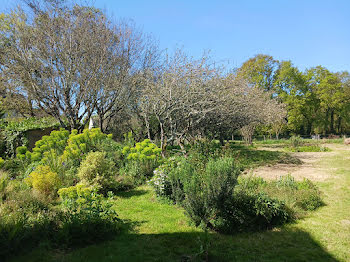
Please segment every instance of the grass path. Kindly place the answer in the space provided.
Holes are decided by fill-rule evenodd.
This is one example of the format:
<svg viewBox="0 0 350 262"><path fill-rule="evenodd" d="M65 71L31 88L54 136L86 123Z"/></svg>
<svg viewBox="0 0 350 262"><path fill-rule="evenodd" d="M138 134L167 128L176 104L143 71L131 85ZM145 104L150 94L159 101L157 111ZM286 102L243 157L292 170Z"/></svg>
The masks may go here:
<svg viewBox="0 0 350 262"><path fill-rule="evenodd" d="M339 145L335 150L336 154L326 157L320 162L315 164L329 171L330 175L329 179L317 183L323 193L326 206L320 208L305 218L293 224L265 232L237 234L233 236L229 236L212 233L207 234L196 228L188 225L188 220L181 209L165 203L159 203L149 187L141 187L135 190L121 194L116 202L116 207L121 218L126 219L128 224L133 230L128 233L122 233L113 241L107 242L68 252L47 252L45 248L40 248L25 256L15 258L11 261L149 261L196 261L196 254L200 252L202 246L209 244L209 261L350 261L350 151Z"/></svg>

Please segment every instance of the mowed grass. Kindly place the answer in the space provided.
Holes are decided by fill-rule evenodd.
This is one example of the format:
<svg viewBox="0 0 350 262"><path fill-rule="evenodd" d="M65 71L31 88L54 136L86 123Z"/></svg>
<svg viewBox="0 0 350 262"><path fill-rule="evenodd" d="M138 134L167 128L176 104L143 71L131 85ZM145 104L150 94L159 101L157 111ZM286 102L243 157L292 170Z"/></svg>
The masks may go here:
<svg viewBox="0 0 350 262"><path fill-rule="evenodd" d="M197 228L189 225L189 221L181 208L170 204L158 201L149 187L145 186L118 195L116 205L120 218L125 219L125 229L112 241L106 242L76 250L65 251L49 249L43 246L29 253L12 259L11 261L166 261L201 261L197 255L203 246L208 246L209 256L209 261L350 261L350 164L350 151L346 151L343 147L338 147L333 155L318 164L328 170L332 176L329 180L318 184L323 194L326 205L311 213L303 219L291 224L265 232L242 233L231 236L223 235L212 232L208 234Z"/></svg>

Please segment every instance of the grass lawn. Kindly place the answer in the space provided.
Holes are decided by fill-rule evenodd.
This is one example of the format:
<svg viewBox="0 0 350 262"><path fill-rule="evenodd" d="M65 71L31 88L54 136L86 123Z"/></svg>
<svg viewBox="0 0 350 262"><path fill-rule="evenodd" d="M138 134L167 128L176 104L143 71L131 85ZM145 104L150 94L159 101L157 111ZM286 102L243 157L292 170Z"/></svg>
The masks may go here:
<svg viewBox="0 0 350 262"><path fill-rule="evenodd" d="M12 259L11 261L132 261L203 261L197 259L196 254L200 253L202 246L209 245L209 261L350 261L350 151L345 150L343 145L334 150L336 153L318 164L329 171L332 177L324 182L317 183L324 195L325 206L315 211L310 213L308 217L291 224L265 232L237 234L233 236L222 235L214 233L207 234L199 229L189 225L189 221L181 208L165 203L159 203L149 187L145 186L118 195L116 202L116 207L121 218L126 220L126 228L115 240L71 251L49 250L44 246L34 250L30 253Z"/></svg>

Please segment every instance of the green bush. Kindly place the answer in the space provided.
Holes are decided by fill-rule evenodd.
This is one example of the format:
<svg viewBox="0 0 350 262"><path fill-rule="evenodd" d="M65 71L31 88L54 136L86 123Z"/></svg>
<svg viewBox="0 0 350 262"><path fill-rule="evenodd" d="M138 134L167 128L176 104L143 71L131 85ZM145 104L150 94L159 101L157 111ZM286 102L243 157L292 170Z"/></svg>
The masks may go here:
<svg viewBox="0 0 350 262"><path fill-rule="evenodd" d="M289 140L291 145L291 146L295 148L301 146L303 143L302 138L299 136L292 136L292 138L291 136Z"/></svg>
<svg viewBox="0 0 350 262"><path fill-rule="evenodd" d="M157 147L154 143L151 143L149 139L146 139L142 142L137 143L134 147L125 146L122 151L122 153L126 158L126 162L123 168L120 170L123 175L131 177L134 181L136 185L142 184L153 175L153 171L160 165L161 161L161 149Z"/></svg>
<svg viewBox="0 0 350 262"><path fill-rule="evenodd" d="M101 192L106 192L117 187L115 168L114 163L110 160L106 158L106 152L90 152L82 162L78 170L78 176L82 183L96 187Z"/></svg>
<svg viewBox="0 0 350 262"><path fill-rule="evenodd" d="M120 221L114 208L111 199L114 195L110 195L108 199L104 199L103 196L97 193L96 189L90 188L83 185L77 185L71 187L59 189L58 193L62 201L62 208L64 212L62 219L62 226L60 230L59 240L69 246L79 246L92 243L103 240L109 239L115 235L120 229Z"/></svg>
<svg viewBox="0 0 350 262"><path fill-rule="evenodd" d="M185 196L184 189L184 184L190 179L191 175L196 172L194 165L187 159L183 157L172 157L168 159L160 166L154 171L154 175L149 183L155 190L157 196L167 198L175 203L180 203L184 200Z"/></svg>
<svg viewBox="0 0 350 262"><path fill-rule="evenodd" d="M43 195L48 197L49 196L54 196L61 184L61 180L57 173L51 171L50 167L48 166L38 166L25 180L29 185L33 187L34 190Z"/></svg>
<svg viewBox="0 0 350 262"><path fill-rule="evenodd" d="M113 207L113 203L110 198L106 199L101 195L97 194L95 189L87 188L82 185L68 188L63 188L58 191L62 201L61 205L51 208L41 202L33 195L31 190L18 180L10 180L6 189L9 193L5 202L0 205L0 256L2 259L18 253L32 249L41 244L61 249L70 248L77 246L82 246L111 239L120 231L121 223Z"/></svg>
<svg viewBox="0 0 350 262"><path fill-rule="evenodd" d="M237 231L252 231L268 229L285 223L293 219L293 213L284 202L270 196L263 192L259 192L243 190L237 190L234 195L230 204L225 210L223 217L227 217L225 223L221 223L221 231L228 233L233 233Z"/></svg>
<svg viewBox="0 0 350 262"><path fill-rule="evenodd" d="M261 192L265 193L271 197L283 201L287 205L290 210L292 210L295 216L302 216L304 211L314 210L319 207L323 205L323 203L320 191L318 189L310 180L306 179L300 182L295 180L290 174L285 176L281 176L279 179L267 182L261 178L252 177L240 178L239 181L239 188L248 192L254 194Z"/></svg>
<svg viewBox="0 0 350 262"><path fill-rule="evenodd" d="M85 129L82 133L78 134L77 130L73 130L69 136L67 143L67 145L64 150L62 157L63 161L70 161L75 165L79 165L86 155L88 153L91 151L97 151L97 147L105 140L112 140L112 136L105 134L98 128L94 128L92 129Z"/></svg>
<svg viewBox="0 0 350 262"><path fill-rule="evenodd" d="M0 170L4 165L5 160L4 159L0 157Z"/></svg>
<svg viewBox="0 0 350 262"><path fill-rule="evenodd" d="M203 164L193 165L191 158L178 158L174 157L169 159L155 171L155 175L150 181L157 195L161 197L165 197L181 205L185 208L187 214L195 225L208 228L225 233L232 233L245 230L259 230L282 224L286 222L292 218L292 212L283 202L271 197L265 193L257 191L261 186L268 183L259 178L245 179L239 178L240 184L237 185L240 172L240 168L236 165L233 158L229 157L222 157L211 159L204 165Z"/></svg>
<svg viewBox="0 0 350 262"><path fill-rule="evenodd" d="M205 162L209 159L218 157L220 155L222 148L219 141L204 139L197 139L192 143L188 154L193 158L197 158L201 161Z"/></svg>
<svg viewBox="0 0 350 262"><path fill-rule="evenodd" d="M211 228L216 229L220 231L221 225L227 222L223 215L225 212L227 207L232 200L235 186L237 183L237 177L240 172L241 171L235 167L233 158L220 158L216 160L210 159L203 173L193 173L185 184L184 182L184 187L185 199L183 204L187 213L197 226L200 225Z"/></svg>
<svg viewBox="0 0 350 262"><path fill-rule="evenodd" d="M23 145L27 145L28 140L25 133L29 130L51 128L57 128L59 125L58 121L52 117L36 118L15 118L11 119L7 118L0 120L1 137L3 138L4 143L2 151L4 151L8 157L14 157L16 152L16 147Z"/></svg>

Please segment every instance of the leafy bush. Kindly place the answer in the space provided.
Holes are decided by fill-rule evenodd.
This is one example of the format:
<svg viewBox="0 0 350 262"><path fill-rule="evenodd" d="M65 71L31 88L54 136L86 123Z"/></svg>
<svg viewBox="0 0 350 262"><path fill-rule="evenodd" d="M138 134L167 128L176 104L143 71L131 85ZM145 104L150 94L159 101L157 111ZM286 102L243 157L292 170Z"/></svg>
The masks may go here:
<svg viewBox="0 0 350 262"><path fill-rule="evenodd" d="M0 170L4 165L5 160L4 159L0 157Z"/></svg>
<svg viewBox="0 0 350 262"><path fill-rule="evenodd" d="M305 211L310 210L314 210L319 207L323 205L323 200L322 202L321 194L317 187L309 180L305 179L301 182L296 181L290 174L286 176L280 177L280 179L275 182L277 186L279 188L285 189L286 188L291 191L286 193L290 193L290 195L294 196L294 201L293 205ZM274 182L271 182L273 186ZM287 195L289 194L284 194Z"/></svg>
<svg viewBox="0 0 350 262"><path fill-rule="evenodd" d="M189 156L190 154L192 158L198 158L200 161L207 162L209 158L215 158L219 156L221 152L221 147L220 142L215 140L201 139L197 139L191 144L191 148L189 150Z"/></svg>
<svg viewBox="0 0 350 262"><path fill-rule="evenodd" d="M127 159L132 160L155 160L160 157L161 149L157 147L158 146L153 143L152 144L148 138L143 141L135 144L135 147L131 147L127 146L124 147L122 153L125 155L127 155Z"/></svg>
<svg viewBox="0 0 350 262"><path fill-rule="evenodd" d="M29 250L37 246L41 242L47 242L51 235L57 232L54 222L55 220L55 216L50 214L44 213L39 213L34 217L29 216L25 211L26 210L21 210L21 212L13 213L12 211L10 216L0 216L0 257L6 260L6 258L24 251Z"/></svg>
<svg viewBox="0 0 350 262"><path fill-rule="evenodd" d="M71 161L75 165L79 165L82 159L91 151L97 151L97 147L105 140L112 140L112 136L105 134L98 128L91 129L85 129L82 133L78 134L77 130L73 130L69 136L69 138L67 142L67 146L66 146L64 151L62 157L64 161Z"/></svg>
<svg viewBox="0 0 350 262"><path fill-rule="evenodd" d="M126 158L126 163L124 167L120 170L123 175L131 177L134 181L136 185L144 183L148 178L152 177L154 171L159 165L161 161L161 149L157 147L154 143L151 143L149 139L146 139L142 142L136 143L135 147L124 146L122 153Z"/></svg>
<svg viewBox="0 0 350 262"><path fill-rule="evenodd" d="M113 162L106 158L106 152L91 152L87 154L86 158L82 161L78 171L78 176L82 183L89 185L94 186L104 193L111 189L116 187L115 173L113 173L113 169L115 169L115 166Z"/></svg>
<svg viewBox="0 0 350 262"><path fill-rule="evenodd" d="M271 197L278 199L282 201L293 211L295 216L299 216L303 214L304 211L313 210L323 205L320 191L318 189L310 180L306 179L300 182L295 180L291 175L287 175L281 177L277 180L267 182L261 178L253 177L239 178L239 188L247 192L254 194L261 192L265 193Z"/></svg>
<svg viewBox="0 0 350 262"><path fill-rule="evenodd" d="M96 189L90 188L83 185L78 185L60 189L58 192L62 200L62 206L64 213L62 227L60 233L60 242L66 242L66 245L80 246L85 244L89 244L98 241L109 239L115 235L120 230L120 221L115 210L113 208L113 204L111 200L112 195L109 196L109 199L105 200L102 195L97 194Z"/></svg>
<svg viewBox="0 0 350 262"><path fill-rule="evenodd" d="M204 165L193 165L191 158L177 158L175 157L168 160L155 171L155 176L150 180L150 184L154 187L155 191L158 196L167 198L182 205L185 209L187 214L196 225L213 229L220 232L229 233L245 230L258 230L282 224L291 219L292 214L288 207L281 201L271 197L264 193L255 192L256 189L266 182L261 179L253 179L248 182L244 179L240 179L240 185L237 187L237 180L240 173L240 168L234 163L234 159L230 157L223 157L211 159ZM241 183L245 184L243 187Z"/></svg>
<svg viewBox="0 0 350 262"><path fill-rule="evenodd" d="M293 136L291 137L290 138L290 142L291 146L295 148L301 146L303 143L302 138L299 136Z"/></svg>
<svg viewBox="0 0 350 262"><path fill-rule="evenodd" d="M200 224L214 229L220 230L221 224L225 224L227 222L223 215L225 213L227 205L232 201L233 197L234 188L237 183L237 177L240 172L241 171L235 167L233 158L221 158L216 160L210 159L203 173L195 173L191 175L186 183L184 183L184 192L185 194L184 207L187 213L197 226Z"/></svg>
<svg viewBox="0 0 350 262"><path fill-rule="evenodd" d="M52 209L48 206L41 203L31 192L29 188L24 188L25 184L15 180L11 180L7 186L7 192L11 192L5 202L0 207L0 257L5 258L22 251L30 250L43 243L62 249L85 245L107 240L112 238L119 232L121 223L113 207L111 199L104 199L102 195L97 194L95 189L87 188L82 185L68 188L62 188L59 192L62 201L60 205Z"/></svg>
<svg viewBox="0 0 350 262"><path fill-rule="evenodd" d="M69 135L69 131L68 131L64 129L59 129L61 130L55 130L51 132L49 136L43 136L41 140L37 141L35 144L35 146L32 151L32 161L43 161L43 163L46 163L53 162L52 159L55 159L62 154L67 144L67 142Z"/></svg>
<svg viewBox="0 0 350 262"><path fill-rule="evenodd" d="M287 222L292 219L293 215L292 211L286 206L284 202L270 196L263 192L259 192L242 190L236 190L232 199L232 201L225 210L223 217L227 217L225 223L221 223L221 231L228 233L232 233L238 231L250 231L261 230L286 223Z"/></svg>
<svg viewBox="0 0 350 262"><path fill-rule="evenodd" d="M39 166L25 179L28 184L32 186L34 190L46 196L53 196L59 188L61 184L61 180L57 173L51 171L50 167L48 166Z"/></svg>
<svg viewBox="0 0 350 262"><path fill-rule="evenodd" d="M189 160L183 157L172 157L168 159L160 166L154 171L154 175L149 183L155 190L157 196L167 198L172 201L176 203L180 203L184 200L185 196L184 189L184 185L192 174L196 172L195 167Z"/></svg>

